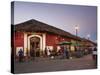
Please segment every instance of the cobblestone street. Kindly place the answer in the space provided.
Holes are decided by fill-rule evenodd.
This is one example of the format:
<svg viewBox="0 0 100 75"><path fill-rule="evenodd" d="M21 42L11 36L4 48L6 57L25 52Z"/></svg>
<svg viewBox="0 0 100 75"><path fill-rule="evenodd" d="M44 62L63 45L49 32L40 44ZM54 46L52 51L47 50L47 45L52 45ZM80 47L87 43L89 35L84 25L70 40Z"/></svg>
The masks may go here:
<svg viewBox="0 0 100 75"><path fill-rule="evenodd" d="M15 64L15 73L22 73L37 72L41 72L56 71L61 71L74 70L89 69L95 69L96 67L93 60L91 55L85 55L87 56L83 56L82 58L66 59L57 59L43 58L37 58L33 61L25 62L21 63L17 62Z"/></svg>

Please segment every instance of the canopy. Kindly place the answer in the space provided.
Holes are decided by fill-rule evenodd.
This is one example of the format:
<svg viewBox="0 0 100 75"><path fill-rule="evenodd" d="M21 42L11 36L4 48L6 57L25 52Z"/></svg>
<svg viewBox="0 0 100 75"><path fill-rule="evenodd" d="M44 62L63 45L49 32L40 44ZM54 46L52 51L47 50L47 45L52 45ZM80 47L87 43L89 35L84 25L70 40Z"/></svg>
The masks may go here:
<svg viewBox="0 0 100 75"><path fill-rule="evenodd" d="M60 45L69 45L78 46L82 46L82 44L78 43L74 43L66 41L64 41L57 44Z"/></svg>
<svg viewBox="0 0 100 75"><path fill-rule="evenodd" d="M64 42L61 42L57 45L71 45L71 42L63 41Z"/></svg>
<svg viewBox="0 0 100 75"><path fill-rule="evenodd" d="M73 43L70 45L77 46L82 46L82 44L78 43Z"/></svg>

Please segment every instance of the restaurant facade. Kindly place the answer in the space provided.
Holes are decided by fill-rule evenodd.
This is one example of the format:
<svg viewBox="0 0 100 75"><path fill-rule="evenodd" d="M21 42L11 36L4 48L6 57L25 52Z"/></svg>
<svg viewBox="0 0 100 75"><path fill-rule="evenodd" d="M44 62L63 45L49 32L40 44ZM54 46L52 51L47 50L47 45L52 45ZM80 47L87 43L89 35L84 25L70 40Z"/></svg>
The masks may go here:
<svg viewBox="0 0 100 75"><path fill-rule="evenodd" d="M80 43L80 44L84 44L82 43L86 44L83 42L87 42L88 45L92 44L91 45L91 46L94 45L93 42L91 42L88 40L83 41L83 38L78 37L70 33L55 27L49 25L45 23L44 23L33 19L19 24L14 25L10 25L12 26L12 40L11 38L12 45L11 47L15 56L18 56L18 52L21 48L23 50L24 54L24 56L30 56L30 55L31 50L35 50L35 51L40 53L38 54L34 54L37 56L41 56L44 52L46 48L52 50L56 50L56 51L60 49L60 47L59 43L63 42L67 42L76 43L76 41ZM71 51L75 51L75 45L69 45L69 47Z"/></svg>

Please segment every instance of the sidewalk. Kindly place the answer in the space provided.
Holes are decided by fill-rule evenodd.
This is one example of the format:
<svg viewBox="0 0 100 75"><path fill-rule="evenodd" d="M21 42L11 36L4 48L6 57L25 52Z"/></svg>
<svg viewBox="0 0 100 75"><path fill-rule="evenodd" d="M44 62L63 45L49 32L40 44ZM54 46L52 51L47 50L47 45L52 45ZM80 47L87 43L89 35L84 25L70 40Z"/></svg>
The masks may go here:
<svg viewBox="0 0 100 75"><path fill-rule="evenodd" d="M94 61L92 59L91 55L88 55L81 58L71 59L53 59L53 60L49 58L38 58L34 61L20 63L16 62L18 63L15 63L15 73L20 73L35 72L41 72L56 71L61 71L74 70L89 69L94 69L97 67L94 65Z"/></svg>

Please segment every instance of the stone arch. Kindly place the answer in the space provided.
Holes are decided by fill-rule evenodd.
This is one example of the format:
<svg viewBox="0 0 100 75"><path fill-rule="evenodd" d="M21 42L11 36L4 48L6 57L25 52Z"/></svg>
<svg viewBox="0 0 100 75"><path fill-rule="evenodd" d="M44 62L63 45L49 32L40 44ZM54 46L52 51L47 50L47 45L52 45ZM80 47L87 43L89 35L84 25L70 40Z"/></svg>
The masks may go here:
<svg viewBox="0 0 100 75"><path fill-rule="evenodd" d="M42 36L38 35L30 35L28 38L28 51L30 51L30 38L34 37L38 37L40 40L40 50L42 50Z"/></svg>

